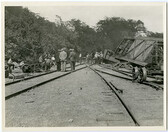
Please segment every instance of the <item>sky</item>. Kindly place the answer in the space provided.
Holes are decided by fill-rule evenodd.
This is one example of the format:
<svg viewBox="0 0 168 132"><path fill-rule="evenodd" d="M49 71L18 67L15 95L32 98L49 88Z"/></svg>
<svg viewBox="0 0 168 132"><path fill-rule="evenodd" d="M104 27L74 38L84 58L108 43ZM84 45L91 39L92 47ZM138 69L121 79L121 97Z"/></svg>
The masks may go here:
<svg viewBox="0 0 168 132"><path fill-rule="evenodd" d="M40 16L44 17L50 21L54 22L56 17L54 16L57 15L61 16L61 17L63 21L67 21L73 19L79 19L87 24L92 27L95 26L98 21L103 19L106 17L122 17L126 19L130 19L139 20L143 21L147 30L155 32L163 32L163 6L137 6L128 6L130 5L124 6L95 6L91 5L93 6L28 6L28 9L33 12L35 13L39 13L41 15Z"/></svg>

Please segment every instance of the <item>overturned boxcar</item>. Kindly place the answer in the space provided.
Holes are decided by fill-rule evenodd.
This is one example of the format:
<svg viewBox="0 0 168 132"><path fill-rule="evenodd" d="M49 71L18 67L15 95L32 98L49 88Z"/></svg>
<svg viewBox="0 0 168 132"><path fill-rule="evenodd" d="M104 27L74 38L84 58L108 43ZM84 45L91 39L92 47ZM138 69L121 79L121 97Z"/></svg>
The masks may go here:
<svg viewBox="0 0 168 132"><path fill-rule="evenodd" d="M163 39L157 38L141 37L137 37L139 38L124 38L116 49L115 51L107 50L107 48L104 52L104 62L108 62L106 63L112 62L114 63L113 67L115 68L124 67L130 67L130 70L132 67L133 76L134 80L135 78L139 78L140 83L141 82L145 80L147 75L153 75L151 76L159 75L163 76ZM137 77L134 75L138 75ZM136 73L137 71L138 73L138 74Z"/></svg>

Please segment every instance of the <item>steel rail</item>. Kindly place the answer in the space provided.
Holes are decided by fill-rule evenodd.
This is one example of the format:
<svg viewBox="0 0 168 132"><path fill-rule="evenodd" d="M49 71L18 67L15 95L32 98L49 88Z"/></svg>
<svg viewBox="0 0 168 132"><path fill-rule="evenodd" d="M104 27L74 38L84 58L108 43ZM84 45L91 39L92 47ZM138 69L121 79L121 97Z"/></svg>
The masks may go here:
<svg viewBox="0 0 168 132"><path fill-rule="evenodd" d="M16 83L20 83L19 82L27 80L38 77L49 74L56 72L58 71L56 70L47 72L37 75L25 78L21 79L11 82L5 83L5 86L11 85ZM78 66L82 64L77 64L79 65L75 65ZM66 67L69 68L71 67Z"/></svg>
<svg viewBox="0 0 168 132"><path fill-rule="evenodd" d="M140 126L140 125L134 116L131 111L125 103L122 98L117 92L115 89L119 89L118 88L114 86L111 82L109 82L103 77L94 69L90 67L89 68L95 72L109 87L115 94L119 100L126 110L135 124L136 126Z"/></svg>
<svg viewBox="0 0 168 132"><path fill-rule="evenodd" d="M120 78L125 80L132 81L132 79L124 77L117 75L106 72L96 69L95 70L97 71L108 75ZM143 84L151 87L156 89L157 90L161 90L159 89L163 90L163 87L153 84L155 83L147 82L143 82L139 84Z"/></svg>
<svg viewBox="0 0 168 132"><path fill-rule="evenodd" d="M159 89L163 90L163 87L160 86L155 84L155 83L150 82L146 81L139 83L141 84L148 85L149 86L156 89L157 90L161 90ZM116 77L127 80L132 81L132 79L120 76L106 72L96 69L95 68L96 71L101 72L105 74L106 74ZM127 76L129 77L133 77L131 75L130 76L128 72L128 74L123 72L124 71L120 71L113 69L112 70Z"/></svg>
<svg viewBox="0 0 168 132"><path fill-rule="evenodd" d="M144 81L139 84L142 84L147 85L152 87L156 89L157 90L161 89L162 91L163 89L164 88L160 86L155 84L155 83L147 81ZM113 70L127 76L132 77L132 75L125 73L123 71Z"/></svg>
<svg viewBox="0 0 168 132"><path fill-rule="evenodd" d="M113 70L117 72L119 72L125 74L125 73L132 74L132 72L119 70L113 69L115 68L104 67L99 64L99 66L104 68ZM156 79L156 78L150 75L147 75L147 77L151 78ZM131 75L130 74L130 76L131 76Z"/></svg>
<svg viewBox="0 0 168 132"><path fill-rule="evenodd" d="M122 74L132 77L132 73L127 71L118 70L114 69L111 69ZM148 75L146 76L153 79L157 79L155 77ZM160 82L155 82L156 84L160 83L158 84L162 83L163 85L163 82L158 83ZM148 82L150 81L145 81Z"/></svg>
<svg viewBox="0 0 168 132"><path fill-rule="evenodd" d="M132 79L130 78L124 77L110 73L100 70L99 70L95 68L93 68L97 71L105 74L116 77L127 80L132 81Z"/></svg>
<svg viewBox="0 0 168 132"><path fill-rule="evenodd" d="M11 98L21 94L28 91L29 90L34 89L40 86L52 81L65 76L77 71L81 70L87 67L88 66L84 66L84 67L74 70L76 71L71 72L71 71L59 76L46 80L40 83L34 85L30 87L28 87L15 93L9 95L5 97L5 100L7 100Z"/></svg>
<svg viewBox="0 0 168 132"><path fill-rule="evenodd" d="M157 90L161 89L162 91L163 89L164 88L160 86L155 84L155 83L147 81L143 81L143 82L140 83L146 85L147 85L152 87L156 89ZM125 73L124 72L124 71L113 70L127 76L132 77L132 75L131 75L128 73L129 74Z"/></svg>

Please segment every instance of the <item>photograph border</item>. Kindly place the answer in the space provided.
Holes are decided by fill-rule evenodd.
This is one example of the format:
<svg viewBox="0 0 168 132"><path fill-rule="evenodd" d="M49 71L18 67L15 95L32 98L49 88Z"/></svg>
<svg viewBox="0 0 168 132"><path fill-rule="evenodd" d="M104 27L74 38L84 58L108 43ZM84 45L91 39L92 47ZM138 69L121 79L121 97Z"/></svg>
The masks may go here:
<svg viewBox="0 0 168 132"><path fill-rule="evenodd" d="M167 88L166 82L167 78L167 74L166 74L168 71L166 67L167 60L166 56L168 55L167 51L166 40L166 14L166 2L118 2L92 2L83 2L85 1L79 2L77 1L73 2L67 1L69 2L43 2L45 1L39 2L40 1L36 2L2 2L1 9L1 57L1 69L2 77L1 75L2 87L2 127L3 131L55 131L53 130L62 131L77 131L81 130L88 131L93 131L97 130L101 131L118 130L122 131L133 130L160 130L166 130L166 126L168 125L166 121L167 117L167 99L166 94L167 96L167 92L166 88ZM151 6L158 6L158 4L163 7L163 24L164 32L163 30L164 38L164 92L164 96L163 100L164 108L163 112L164 116L163 122L163 126L147 126L133 127L135 126L127 127L123 126L103 127L100 126L96 127L5 127L5 74L4 69L5 63L4 65L5 51L4 53L5 47L5 29L4 24L5 12L4 7L7 6L121 6L121 4L125 6L134 6L138 5Z"/></svg>

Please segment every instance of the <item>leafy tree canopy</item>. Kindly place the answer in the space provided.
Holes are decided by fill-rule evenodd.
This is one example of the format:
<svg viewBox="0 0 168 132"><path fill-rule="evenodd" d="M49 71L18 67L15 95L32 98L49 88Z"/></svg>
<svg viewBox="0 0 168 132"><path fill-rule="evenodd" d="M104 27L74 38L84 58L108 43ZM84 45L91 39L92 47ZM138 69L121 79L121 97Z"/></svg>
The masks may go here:
<svg viewBox="0 0 168 132"><path fill-rule="evenodd" d="M56 15L56 22L51 22L40 16L39 15L29 11L27 8L19 7L5 7L5 58L7 59L11 57L16 61L20 61L23 60L36 62L41 54L47 53L54 54L60 49L64 47L68 49L73 48L78 52L81 52L84 56L87 53L98 51L102 51L107 48L113 50L117 47L121 40L125 37L134 37L138 30L142 30L147 33L149 37L158 37L162 38L164 34L160 33L155 33L147 31L144 24L141 20L136 21L131 19L126 20L126 19L118 17L107 17L103 20L98 21L96 27L92 28L85 23L81 21L76 19L72 19L69 21L63 22L60 16Z"/></svg>

